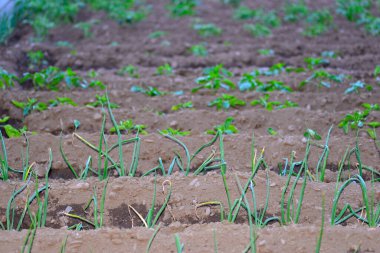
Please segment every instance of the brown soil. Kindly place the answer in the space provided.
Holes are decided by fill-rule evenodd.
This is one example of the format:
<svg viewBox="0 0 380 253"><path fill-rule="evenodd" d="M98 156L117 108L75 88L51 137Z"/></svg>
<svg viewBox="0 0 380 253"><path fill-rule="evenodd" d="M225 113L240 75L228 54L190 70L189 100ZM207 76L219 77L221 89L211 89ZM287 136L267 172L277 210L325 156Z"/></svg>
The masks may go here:
<svg viewBox="0 0 380 253"><path fill-rule="evenodd" d="M190 136L178 137L187 147L191 155L214 137L204 133L231 115L240 133L224 136L224 150L227 167L227 181L232 201L240 197L237 179L244 185L252 173L251 145L254 132L254 146L257 156L263 152L268 169L261 167L254 179L258 210L263 210L266 196L266 170L269 176L270 195L265 217L281 216L281 194L288 178L280 174L295 151L295 161L301 161L305 156L306 140L303 134L307 128L315 130L322 136L322 140L313 142L323 147L329 128L333 127L328 145L329 153L324 182L307 181L299 223L279 224L273 221L264 228L255 227L257 252L314 252L321 225L323 195L325 200L325 222L321 252L380 252L377 239L380 235L379 228L372 228L352 217L339 225L329 226L339 166L346 150L360 147L363 176L369 189L373 189L374 203L380 203L380 183L371 185L370 180L374 175L368 169L380 172L380 151L364 131L360 132L356 141L354 130L345 135L337 125L347 113L362 109L362 103L379 103L380 88L373 76L374 66L380 64L380 45L378 37L369 36L359 28L340 17L335 15L335 28L323 35L312 39L301 36L299 24L284 23L267 38L253 38L241 27L244 22L231 19L233 10L217 1L202 1L197 17L216 24L224 30L222 36L202 39L189 27L193 18L168 18L164 0L151 0L152 12L146 20L134 25L119 25L104 14L83 10L77 21L96 19L102 21L92 27L93 38L84 38L82 33L69 24L53 29L43 43L30 43L33 33L31 27L20 25L8 44L0 47L0 67L20 75L28 70L27 51L42 50L50 64L64 69L69 67L84 76L90 70L97 70L99 80L106 84L111 102L119 104L120 108L112 110L117 121L131 119L137 124L146 124L148 135L142 135L136 177L117 177L116 170L111 170L105 199L104 222L103 228L94 230L92 226L83 222L83 231L68 231L67 227L77 224L78 220L64 215L65 209L93 221L93 209L83 210L96 189L98 201L105 183L90 171L86 180L75 179L60 153L60 137L62 133L62 150L77 174L85 168L87 160L91 155L93 170L98 171L98 154L79 140L78 136L98 146L102 119L102 108L90 108L84 104L95 101L95 95L105 91L93 89L85 90L37 91L20 86L0 92L0 117L7 115L12 118L11 123L19 128L25 124L32 133L27 138L5 139L9 165L16 170L22 169L26 148L29 147L29 160L42 186L49 158L49 148L53 155L52 169L49 176L49 195L46 228L37 229L32 252L58 252L67 235L66 252L144 252L155 228L146 228L131 207L145 217L151 207L156 179L157 195L154 212L158 212L172 184L172 193L167 207L158 220L161 226L149 252L176 252L174 236L178 234L185 252L212 252L216 246L219 252L241 252L248 246L250 231L247 212L241 209L235 223L221 222L220 206L214 205L197 206L208 201L220 201L227 212L228 203L220 169L194 176L193 172L212 154L220 157L220 147L218 141L198 154L190 164L190 173L187 177L176 165L171 176L140 176L159 165L160 158L166 171L177 153L182 157L183 165L187 166L185 150L179 145L156 131L170 127L191 132ZM293 67L305 67L304 57L319 56L322 51L333 51L340 55L324 67L333 74L349 74L353 78L327 88L308 85L301 89L297 85L313 73L282 73L277 76L262 77L263 81L276 79L293 88L293 93L271 92L271 100L297 102L299 107L271 111L249 105L249 102L260 97L261 93L232 91L228 93L246 101L248 105L224 111L207 106L208 102L227 91L190 93L196 85L194 80L202 74L203 68L221 63L234 74L233 81L237 82L244 73L280 62ZM24 118L21 111L12 105L11 100L25 101L29 97L44 102L56 97L71 97L79 106L58 106L42 112L34 112ZM14 252L21 250L31 221L27 213L21 231L0 231L0 252ZM11 172L9 182L0 182L0 221L6 223L6 208L12 192L22 186L21 174ZM352 184L344 192L338 204L338 212L348 203L355 209L364 205L359 185ZM129 91L133 85L152 86L169 93L181 90L185 94L151 97ZM31 179L27 189L15 198L15 223L19 220L29 194L34 193L35 179ZM353 153L343 167L342 181L358 173L360 165ZM323 149L313 145L307 162L310 173L314 175ZM361 80L373 86L373 90L350 94L343 94L351 82ZM138 66L141 78L132 78L115 74L118 69L130 64ZM209 54L207 57L197 57L188 52L191 46L206 41ZM282 1L246 1L250 7L280 8ZM168 62L175 69L172 76L155 75L156 67ZM124 163L128 171L132 162L133 143L123 147ZM110 133L111 121L107 114L105 134L109 147L117 142L117 135ZM170 110L173 105L191 100L195 108L176 111ZM319 0L308 3L314 8L324 6L334 8L332 1ZM65 40L72 43L77 53L72 55L71 49L57 46L56 42ZM156 30L167 31L165 38L149 39L147 35ZM296 185L294 204L299 203L303 177ZM276 53L272 56L259 56L258 49L272 49ZM375 111L367 120L379 121L380 113ZM120 162L116 148L109 155L114 161ZM73 120L81 121L80 129L74 130ZM276 136L268 135L268 127L279 132ZM124 134L123 139L134 138L135 134ZM33 200L31 210L36 212L36 204Z"/></svg>

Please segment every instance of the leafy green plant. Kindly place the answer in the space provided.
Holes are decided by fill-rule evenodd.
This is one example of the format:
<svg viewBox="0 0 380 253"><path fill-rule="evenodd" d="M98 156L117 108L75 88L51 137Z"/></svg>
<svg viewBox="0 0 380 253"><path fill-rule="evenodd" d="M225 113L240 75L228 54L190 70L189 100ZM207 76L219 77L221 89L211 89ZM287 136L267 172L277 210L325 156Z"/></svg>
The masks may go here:
<svg viewBox="0 0 380 253"><path fill-rule="evenodd" d="M307 64L307 68L310 70L312 70L316 68L316 67L325 66L329 64L330 62L329 60L321 57L307 57L303 59L305 60L303 61Z"/></svg>
<svg viewBox="0 0 380 253"><path fill-rule="evenodd" d="M373 87L370 85L365 84L363 81L358 80L358 81L355 82L350 84L350 87L346 89L344 93L346 94L355 93L360 93L360 89L364 89L368 91L372 91Z"/></svg>
<svg viewBox="0 0 380 253"><path fill-rule="evenodd" d="M172 67L167 63L166 64L159 66L156 68L156 75L162 75L169 76L173 74L174 72Z"/></svg>
<svg viewBox="0 0 380 253"><path fill-rule="evenodd" d="M140 78L139 71L138 67L136 67L132 65L128 65L123 67L122 67L118 70L117 70L116 74L121 76L125 76L126 74L130 77L135 78Z"/></svg>
<svg viewBox="0 0 380 253"><path fill-rule="evenodd" d="M37 40L41 40L45 38L49 31L51 29L62 23L72 23L74 20L79 10L84 4L80 1L60 1L38 0L26 1L28 2L23 3L23 10L28 10L25 14L24 22L28 23L33 27Z"/></svg>
<svg viewBox="0 0 380 253"><path fill-rule="evenodd" d="M151 97L158 96L162 96L166 94L166 92L159 91L157 88L150 86L149 86L146 88L144 88L140 86L132 86L131 88L131 92L140 93L142 93L146 95Z"/></svg>
<svg viewBox="0 0 380 253"><path fill-rule="evenodd" d="M234 76L231 72L224 68L222 64L220 64L210 68L206 68L204 71L204 75L200 77L199 77L194 81L200 86L196 86L198 87L192 89L193 93L198 91L201 89L207 89L218 90L219 88L223 88L227 90L231 89L235 89L235 84L230 80L227 78Z"/></svg>
<svg viewBox="0 0 380 253"><path fill-rule="evenodd" d="M370 17L366 23L365 21L365 26L364 26L366 31L370 34L374 36L379 36L380 34L380 18L378 17Z"/></svg>
<svg viewBox="0 0 380 253"><path fill-rule="evenodd" d="M232 134L238 133L239 131L235 125L231 123L235 122L233 117L228 117L224 122L223 124L214 126L214 128L206 131L207 134L215 135L219 130L220 132L220 133L229 135Z"/></svg>
<svg viewBox="0 0 380 253"><path fill-rule="evenodd" d="M156 30L158 31L151 32L148 36L149 39L156 39L166 36L168 33L166 31Z"/></svg>
<svg viewBox="0 0 380 253"><path fill-rule="evenodd" d="M104 95L100 95L96 94L95 99L97 99L93 102L90 102L85 104L86 106L95 107L106 107L107 105L107 99L105 93ZM121 107L118 104L114 103L110 103L110 105L111 109L115 109Z"/></svg>
<svg viewBox="0 0 380 253"><path fill-rule="evenodd" d="M256 76L256 77L261 75L264 76L276 76L284 72L290 72L293 70L289 68L286 68L284 63L278 62L280 63L277 63L268 68L267 67L254 70L251 74L252 75Z"/></svg>
<svg viewBox="0 0 380 253"><path fill-rule="evenodd" d="M267 133L272 136L276 136L278 133L276 130L270 127L270 128L267 129Z"/></svg>
<svg viewBox="0 0 380 253"><path fill-rule="evenodd" d="M259 49L258 52L261 56L273 56L275 53L273 49Z"/></svg>
<svg viewBox="0 0 380 253"><path fill-rule="evenodd" d="M42 102L38 102L38 100L34 98L30 99L29 97L28 100L25 102L21 102L14 100L12 100L12 104L16 107L23 110L23 117L25 117L35 110L39 111L43 111L48 109L48 105L47 104Z"/></svg>
<svg viewBox="0 0 380 253"><path fill-rule="evenodd" d="M56 45L59 47L61 47L74 48L74 45L71 43L67 41L58 41L57 43L56 41Z"/></svg>
<svg viewBox="0 0 380 253"><path fill-rule="evenodd" d="M182 109L186 109L193 108L193 104L192 101L187 101L189 102L180 103L172 106L171 109L173 111L177 111Z"/></svg>
<svg viewBox="0 0 380 253"><path fill-rule="evenodd" d="M223 109L227 110L232 107L237 108L235 107L247 105L246 104L246 102L240 99L239 99L232 95L228 94L222 94L221 96L215 99L208 103L208 106L213 107L211 106L216 106L218 110Z"/></svg>
<svg viewBox="0 0 380 253"><path fill-rule="evenodd" d="M346 114L344 118L339 122L338 126L343 129L344 133L347 134L350 128L352 130L357 130L362 128L365 126L372 127L370 128L375 128L380 127L380 122L375 121L371 122L367 122L367 118L370 114L371 112L376 111L380 111L380 107L379 104L371 104L365 103L361 105L365 108L363 111L356 111L350 114Z"/></svg>
<svg viewBox="0 0 380 253"><path fill-rule="evenodd" d="M307 36L308 37L315 37L320 35L328 31L332 25L333 23L333 17L329 10L327 9L322 9L324 10L315 11L306 18L307 24L305 28L304 27L303 35Z"/></svg>
<svg viewBox="0 0 380 253"><path fill-rule="evenodd" d="M82 30L84 38L91 38L93 35L91 31L93 26L100 21L96 20L94 20L94 19L87 22L80 22L75 24L74 27L74 28Z"/></svg>
<svg viewBox="0 0 380 253"><path fill-rule="evenodd" d="M256 100L252 100L250 104L253 106L261 105L263 107L269 111L271 111L274 109L278 110L292 107L298 107L298 104L294 102L287 100L283 103L279 101L269 101L270 97L270 95L268 94L263 94L265 95Z"/></svg>
<svg viewBox="0 0 380 253"><path fill-rule="evenodd" d="M377 82L380 84L380 65L377 65L374 70L374 73L373 74Z"/></svg>
<svg viewBox="0 0 380 253"><path fill-rule="evenodd" d="M47 65L49 63L45 60L45 56L44 53L40 50L36 50L38 51L31 51L27 52L27 56L29 61L29 69L37 69L43 66L43 65Z"/></svg>
<svg viewBox="0 0 380 253"><path fill-rule="evenodd" d="M28 127L24 126L20 129L18 129L9 124L7 124L3 126L3 127L8 138L18 138L22 136L26 133L27 133L27 128Z"/></svg>
<svg viewBox="0 0 380 253"><path fill-rule="evenodd" d="M177 129L174 129L169 127L169 128L162 130L161 129L161 133L166 134L164 135L179 136L186 136L190 135L191 132L189 131L181 131Z"/></svg>
<svg viewBox="0 0 380 253"><path fill-rule="evenodd" d="M124 23L128 23L130 24L139 22L143 20L147 17L151 10L150 6L144 4L140 1L134 0L115 0L111 1L95 0L85 0L93 9L98 10L103 10L108 13L111 18L117 21L122 24Z"/></svg>
<svg viewBox="0 0 380 253"><path fill-rule="evenodd" d="M130 132L135 133L139 133L145 135L147 134L146 127L145 125L138 125L140 124L135 125L131 119L127 119L129 120L120 121L120 123L118 126L119 131L121 132L125 132L130 133ZM116 128L114 127L112 127L109 129L110 133L114 133L116 132Z"/></svg>
<svg viewBox="0 0 380 253"><path fill-rule="evenodd" d="M304 2L305 1L298 1L294 3L288 2L284 7L284 20L287 22L291 22L293 23L301 20L306 18L309 14L309 9L307 6Z"/></svg>
<svg viewBox="0 0 380 253"><path fill-rule="evenodd" d="M371 1L369 0L336 0L337 8L336 10L338 14L345 16L348 20L352 22L356 22L369 13L369 10L371 6Z"/></svg>
<svg viewBox="0 0 380 253"><path fill-rule="evenodd" d="M195 14L196 12L196 10L195 9L198 4L198 1L196 0L171 0L171 4L170 4L166 6L167 8L170 12L171 16L176 17L191 16Z"/></svg>
<svg viewBox="0 0 380 253"><path fill-rule="evenodd" d="M199 57L206 57L208 54L207 48L206 48L204 43L200 43L202 44L196 44L191 46L190 49L189 49L192 54L193 55Z"/></svg>
<svg viewBox="0 0 380 253"><path fill-rule="evenodd" d="M222 29L216 25L212 23L203 24L201 23L195 23L192 25L192 29L196 31L198 35L205 38L207 37L211 37L218 36L222 34Z"/></svg>
<svg viewBox="0 0 380 253"><path fill-rule="evenodd" d="M248 73L244 73L241 79L239 80L238 85L240 91L246 91L248 90L260 92L270 92L274 91L289 92L293 92L292 88L286 85L285 86L283 82L276 80L272 80L268 81L265 83L261 81L261 80L257 78L257 74Z"/></svg>
<svg viewBox="0 0 380 253"><path fill-rule="evenodd" d="M220 0L220 2L222 2L224 4L231 5L233 7L238 7L243 0Z"/></svg>
<svg viewBox="0 0 380 253"><path fill-rule="evenodd" d="M233 14L233 18L239 20L244 20L253 19L256 15L256 10L242 5L235 9Z"/></svg>
<svg viewBox="0 0 380 253"><path fill-rule="evenodd" d="M41 71L33 73L25 73L21 80L20 79L21 84L25 84L27 82L31 82L36 89L46 89L54 91L58 91L60 87L59 86L61 83L65 83L67 88L71 89L74 88L81 88L85 89L89 87L98 87L101 89L105 89L104 84L99 81L94 80L89 83L70 68L69 67L66 71L62 71L56 67L51 66Z"/></svg>
<svg viewBox="0 0 380 253"><path fill-rule="evenodd" d="M313 72L313 74L306 79L300 82L299 87L301 88L308 84L315 84L319 87L323 87L330 88L331 86L331 82L340 83L341 83L347 78L348 78L346 75L342 74L335 75L330 73L325 70L317 70Z"/></svg>
<svg viewBox="0 0 380 253"><path fill-rule="evenodd" d="M78 106L78 104L74 102L74 100L68 97L56 97L56 99L49 100L48 105L48 107L55 107L59 105L65 105Z"/></svg>
<svg viewBox="0 0 380 253"><path fill-rule="evenodd" d="M13 74L11 74L4 69L0 67L0 89L4 89L3 90L7 88L14 87L15 82L17 79L17 77Z"/></svg>
<svg viewBox="0 0 380 253"><path fill-rule="evenodd" d="M273 34L270 28L262 24L256 23L258 24L246 24L243 26L244 30L248 31L254 37L260 38L263 37L267 37Z"/></svg>

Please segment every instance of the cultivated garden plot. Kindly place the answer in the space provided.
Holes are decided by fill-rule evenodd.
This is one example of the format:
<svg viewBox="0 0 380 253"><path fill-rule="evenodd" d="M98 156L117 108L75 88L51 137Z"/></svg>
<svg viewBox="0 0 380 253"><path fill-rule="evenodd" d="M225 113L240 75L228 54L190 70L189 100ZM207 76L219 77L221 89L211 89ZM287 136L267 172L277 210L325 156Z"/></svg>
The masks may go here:
<svg viewBox="0 0 380 253"><path fill-rule="evenodd" d="M315 252L379 252L380 200L380 0L297 1L215 0L72 0L14 1L13 11L0 12L0 225L0 252Z"/></svg>

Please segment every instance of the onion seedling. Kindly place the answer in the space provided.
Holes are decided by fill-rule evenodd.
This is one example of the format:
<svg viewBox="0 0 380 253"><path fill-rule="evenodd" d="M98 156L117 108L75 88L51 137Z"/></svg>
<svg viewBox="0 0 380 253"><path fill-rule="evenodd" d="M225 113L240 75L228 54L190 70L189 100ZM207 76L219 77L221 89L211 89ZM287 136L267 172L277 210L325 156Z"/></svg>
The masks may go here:
<svg viewBox="0 0 380 253"><path fill-rule="evenodd" d="M91 221L81 216L67 212L64 212L63 215L76 219L80 220L92 226L96 229L100 229L103 225L104 211L105 204L106 190L107 192L108 178L104 184L104 185L100 201L100 206L98 202L97 192L97 188L94 186L93 190L93 194L90 200L84 208L84 212L85 211L90 207L91 203L93 203L93 211L94 219L95 220Z"/></svg>
<svg viewBox="0 0 380 253"><path fill-rule="evenodd" d="M155 175L154 186L154 190L153 194L152 205L148 212L148 213L145 219L143 217L137 210L130 205L128 205L128 206L139 218L143 223L146 228L150 228L154 227L158 220L165 210L168 205L172 192L172 185L171 181L167 180L164 181L162 185L163 187L163 191L165 194L165 184L169 184L169 190L166 196L163 204L154 217L154 213L156 200L156 188L157 180Z"/></svg>

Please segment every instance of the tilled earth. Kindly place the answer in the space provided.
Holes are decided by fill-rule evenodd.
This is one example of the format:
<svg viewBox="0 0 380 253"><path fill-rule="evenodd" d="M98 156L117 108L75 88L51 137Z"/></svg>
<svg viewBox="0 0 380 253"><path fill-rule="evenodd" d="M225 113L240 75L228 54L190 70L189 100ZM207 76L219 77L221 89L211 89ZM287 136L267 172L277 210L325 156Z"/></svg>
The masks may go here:
<svg viewBox="0 0 380 253"><path fill-rule="evenodd" d="M140 135L141 145L136 177L119 177L112 169L106 192L103 228L95 230L84 222L82 231L68 231L67 227L77 224L78 220L63 215L67 210L93 220L93 210L83 211L95 189L100 196L105 183L90 172L86 180L75 179L63 158L60 149L60 139L62 135L62 150L77 173L84 169L89 156L93 156L93 168L97 170L97 153L81 142L80 137L96 146L99 142L103 110L84 105L95 100L95 95L105 93L100 90L35 91L20 86L0 92L0 116L9 115L14 125L19 127L26 125L33 134L28 137L30 162L42 182L49 162L49 148L53 156L52 169L49 176L49 196L46 228L38 229L32 252L59 252L63 241L67 238L66 252L144 252L154 231L145 227L131 207L144 217L151 206L155 183L157 187L156 213L163 203L171 185L172 192L167 207L159 219L160 228L151 246L151 252L176 252L174 235L178 234L186 252L212 252L216 246L219 252L242 252L249 243L249 226L246 212L241 210L235 223L220 222L220 207L216 205L198 206L207 201L221 202L224 207L228 206L223 180L219 170L193 175L196 170L210 154L220 155L219 142L215 143L198 154L191 163L190 174L186 177L175 165L173 175L141 176L161 163L167 169L177 154L186 159L184 148L156 131L170 127L191 132L190 136L178 137L187 147L191 154L214 137L204 132L232 116L239 133L224 136L224 150L227 167L227 179L232 201L240 196L237 179L245 184L252 172L251 144L254 140L257 157L263 152L267 166L266 172L262 166L254 179L258 210L264 209L268 174L270 194L266 217L281 216L280 206L282 190L288 178L280 175L294 151L297 162L304 158L307 139L303 136L307 128L317 131L323 138L317 144L324 145L330 128L329 153L324 182L307 181L299 223L283 225L271 223L264 228L257 228L257 252L314 252L322 221L322 198L325 199L325 224L321 252L380 252L377 240L380 235L379 228L370 228L352 217L341 225L329 226L338 170L346 150L355 148L356 142L354 130L346 134L337 126L347 113L363 109L362 103L379 103L380 88L373 75L373 68L380 63L380 42L378 37L369 36L340 16L335 17L336 28L316 38L307 38L301 35L299 26L285 23L268 38L252 38L242 27L243 23L231 18L233 10L217 1L203 1L196 16L222 27L224 33L219 37L201 38L190 27L193 18L169 18L164 6L168 1L149 1L153 9L147 19L138 24L120 26L104 14L82 10L77 21L102 20L93 27L93 38L84 38L79 30L67 25L52 30L44 43L29 43L33 33L30 27L22 25L16 30L8 45L0 47L0 66L10 72L20 75L28 70L26 53L31 50L42 50L50 63L63 69L70 68L85 76L88 71L95 70L98 74L97 78L107 85L110 101L119 105L113 112L117 121L132 119L134 123L146 125L147 135ZM231 79L236 83L244 73L281 62L293 67L305 67L304 57L318 56L324 51L334 51L339 55L323 67L331 73L352 75L352 79L328 88L308 85L301 89L297 85L313 73L286 73L263 77L263 81L276 79L295 89L293 93L271 92L271 99L281 101L289 100L298 103L298 107L271 111L249 105L249 101L260 98L261 93L232 91L228 93L248 102L246 106L219 111L206 105L226 90L190 92L196 86L195 79L202 75L203 68L221 64L235 75ZM34 112L24 118L21 111L12 105L11 100L24 101L32 97L44 102L56 97L71 97L79 106L58 106L42 112ZM380 151L364 131L359 134L357 141L363 166L380 172ZM19 252L31 222L27 214L21 232L0 231L0 252ZM25 138L5 139L9 163L12 168L21 169L27 143ZM13 191L24 184L18 174L11 173L9 182L0 182L0 219L4 224L6 206ZM350 185L341 196L338 211L348 202L355 210L364 204L359 185ZM155 86L168 95L153 97L131 91L131 86ZM33 192L35 184L31 182L26 190L16 198L16 222L20 217L29 193ZM373 85L373 90L349 94L344 94L350 83L357 80ZM323 149L312 145L308 165L310 172L314 174ZM341 178L346 179L358 173L359 162L352 154ZM115 74L118 69L129 64L139 67L140 79ZM207 42L208 57L197 57L188 52L191 45ZM248 6L272 9L282 5L282 1L249 1ZM159 76L155 74L157 67L168 62L175 70L171 76ZM110 146L117 142L117 135L109 133L112 123L108 115L105 127L105 137ZM134 150L133 145L128 145L123 148L125 166L129 168ZM172 105L193 101L193 108L176 111L171 110ZM310 7L334 7L331 1L310 1ZM56 42L64 40L72 43L77 53L72 55L71 49L56 46ZM157 30L167 31L165 38L149 39L147 35ZM373 183L374 203L380 203L380 184ZM378 174L364 170L363 177L371 189L370 178ZM261 56L258 49L272 49L275 53L271 56ZM299 202L302 179L295 189L295 203ZM375 111L367 120L379 121L380 113ZM118 161L118 151L114 150L109 154L113 160ZM80 127L74 130L73 120L80 120ZM276 129L277 135L273 136L268 133L268 128ZM135 134L127 134L123 138L133 138ZM183 91L182 95L172 94L177 91Z"/></svg>

